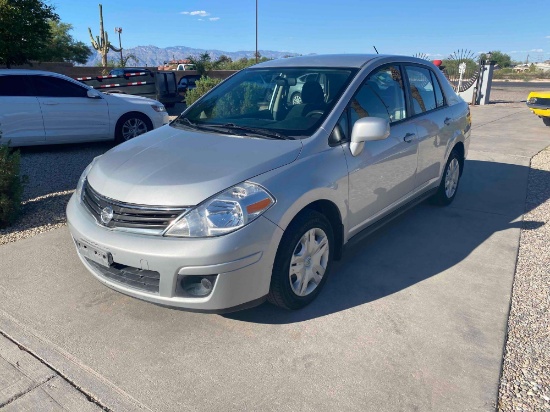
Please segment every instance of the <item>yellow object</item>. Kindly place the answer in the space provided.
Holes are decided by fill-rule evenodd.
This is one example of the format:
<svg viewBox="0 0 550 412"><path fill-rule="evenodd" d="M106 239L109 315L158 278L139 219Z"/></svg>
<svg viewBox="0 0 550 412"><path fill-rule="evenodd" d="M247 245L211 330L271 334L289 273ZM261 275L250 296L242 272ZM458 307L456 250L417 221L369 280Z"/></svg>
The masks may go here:
<svg viewBox="0 0 550 412"><path fill-rule="evenodd" d="M536 115L542 118L545 124L550 126L550 91L542 91L534 92L536 91L529 93L527 100L527 105L530 110Z"/></svg>

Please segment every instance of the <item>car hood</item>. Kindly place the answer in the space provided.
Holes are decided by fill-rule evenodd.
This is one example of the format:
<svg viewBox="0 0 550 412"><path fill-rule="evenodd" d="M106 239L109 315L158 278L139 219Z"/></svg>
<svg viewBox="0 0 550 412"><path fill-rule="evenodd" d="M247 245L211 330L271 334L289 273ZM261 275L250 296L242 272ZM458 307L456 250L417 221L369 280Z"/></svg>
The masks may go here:
<svg viewBox="0 0 550 412"><path fill-rule="evenodd" d="M297 158L302 148L301 140L275 140L214 134L183 130L167 125L131 140L114 148L97 159L88 176L88 183L102 195L122 202L145 205L170 206L192 206L200 203L211 196L245 180L292 162Z"/></svg>
<svg viewBox="0 0 550 412"><path fill-rule="evenodd" d="M124 94L112 93L114 94L105 94L106 98L109 102L113 102L117 103L124 102L143 104L156 104L160 103L155 100L148 98L136 95Z"/></svg>

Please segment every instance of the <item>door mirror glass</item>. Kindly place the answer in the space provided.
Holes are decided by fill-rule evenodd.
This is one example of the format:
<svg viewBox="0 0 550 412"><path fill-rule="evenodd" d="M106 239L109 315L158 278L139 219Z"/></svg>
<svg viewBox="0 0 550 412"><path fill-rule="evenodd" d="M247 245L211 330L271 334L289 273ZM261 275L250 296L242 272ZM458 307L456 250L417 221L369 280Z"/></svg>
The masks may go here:
<svg viewBox="0 0 550 412"><path fill-rule="evenodd" d="M390 125L388 119L386 119L375 117L364 117L356 121L353 126L351 138L350 148L352 155L357 156L363 149L365 141L373 141L386 139L390 134Z"/></svg>

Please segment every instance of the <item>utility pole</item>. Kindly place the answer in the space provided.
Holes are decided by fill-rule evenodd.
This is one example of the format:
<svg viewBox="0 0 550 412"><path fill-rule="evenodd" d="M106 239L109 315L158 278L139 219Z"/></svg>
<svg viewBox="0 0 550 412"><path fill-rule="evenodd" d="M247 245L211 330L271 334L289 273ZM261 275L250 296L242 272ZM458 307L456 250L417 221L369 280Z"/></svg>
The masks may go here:
<svg viewBox="0 0 550 412"><path fill-rule="evenodd" d="M120 56L120 63L121 67L124 67L125 65L123 59L122 47L121 42L121 38L122 28L120 27L115 27L115 32L118 33L119 40Z"/></svg>
<svg viewBox="0 0 550 412"><path fill-rule="evenodd" d="M255 53L256 59L256 63L258 63L258 0L256 0L256 55Z"/></svg>

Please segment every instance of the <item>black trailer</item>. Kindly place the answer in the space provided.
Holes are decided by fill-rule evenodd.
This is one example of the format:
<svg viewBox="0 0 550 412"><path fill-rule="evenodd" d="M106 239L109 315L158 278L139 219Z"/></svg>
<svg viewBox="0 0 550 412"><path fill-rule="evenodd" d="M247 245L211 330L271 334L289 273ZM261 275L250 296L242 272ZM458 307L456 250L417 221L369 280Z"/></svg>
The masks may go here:
<svg viewBox="0 0 550 412"><path fill-rule="evenodd" d="M117 93L122 93L141 96L148 97L161 102L167 107L172 107L176 103L180 102L182 98L178 93L175 73L171 71L140 71L133 73L126 73L123 75L110 75L91 77L80 77L75 79L102 92Z"/></svg>

